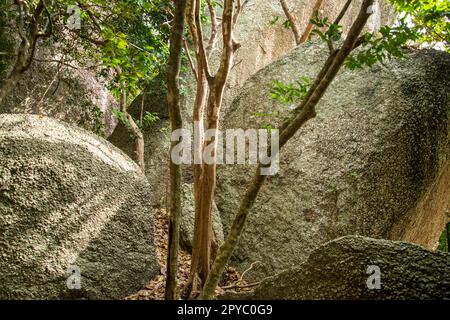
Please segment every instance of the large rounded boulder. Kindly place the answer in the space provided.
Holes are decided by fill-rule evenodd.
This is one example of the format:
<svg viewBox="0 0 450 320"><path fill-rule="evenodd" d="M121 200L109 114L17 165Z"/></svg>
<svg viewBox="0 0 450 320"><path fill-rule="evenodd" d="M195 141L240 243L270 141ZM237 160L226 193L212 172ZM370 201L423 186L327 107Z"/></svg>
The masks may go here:
<svg viewBox="0 0 450 320"><path fill-rule="evenodd" d="M282 299L302 300L307 299L388 299L394 300L405 299L450 299L450 254L442 252L431 252L419 246L401 242L374 239L356 236L346 236L325 244L312 252L304 264L287 270L275 276L264 280L258 288L246 298L271 300Z"/></svg>
<svg viewBox="0 0 450 320"><path fill-rule="evenodd" d="M10 115L2 114L0 118L0 267L0 299L54 299L63 298L120 299L138 290L159 273L159 266L156 260L153 243L153 221L149 200L149 186L146 178L129 158L109 143L84 130L50 118L30 115Z"/></svg>
<svg viewBox="0 0 450 320"><path fill-rule="evenodd" d="M232 263L243 269L256 260L263 263L254 276L265 275L300 264L319 245L342 236L354 234L416 243L434 249L448 219L450 179L449 153L450 121L450 74L443 70L450 70L450 54L432 50L406 51L407 59L386 61L371 68L353 71L343 68L317 106L317 117L306 123L280 152L280 171L266 181L249 216L248 222L233 258ZM275 80L291 83L303 76L314 79L328 54L326 46L310 43L297 48L252 76L244 85L224 119L223 128L261 129L268 123L276 128L293 107L271 99L271 83ZM254 170L250 165L225 165L219 167L216 200L226 233ZM279 115L275 117L260 117L270 113Z"/></svg>

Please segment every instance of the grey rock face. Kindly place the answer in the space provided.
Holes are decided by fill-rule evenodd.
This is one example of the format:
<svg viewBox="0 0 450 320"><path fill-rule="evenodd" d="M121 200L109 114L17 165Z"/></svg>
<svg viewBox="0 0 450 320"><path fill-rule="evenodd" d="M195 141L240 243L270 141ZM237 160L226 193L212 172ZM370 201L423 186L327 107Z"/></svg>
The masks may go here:
<svg viewBox="0 0 450 320"><path fill-rule="evenodd" d="M245 297L255 299L390 299L450 299L450 253L432 252L412 244L354 236L347 236L328 243L320 247L312 253L306 262L300 266L285 271L273 277L267 279L256 289L254 293Z"/></svg>
<svg viewBox="0 0 450 320"><path fill-rule="evenodd" d="M107 142L86 131L50 118L30 115L0 115L0 231L1 235L0 244L0 299L52 299L65 298L120 299L138 290L160 272L156 259L153 244L153 226L148 181L135 164L119 150ZM66 272L70 266L79 266L81 274L81 290L69 290L66 282L69 276Z"/></svg>
<svg viewBox="0 0 450 320"><path fill-rule="evenodd" d="M235 63L229 77L224 95L222 113L225 114L235 95L248 78L262 68L295 47L295 42L291 30L282 26L285 16L278 0L249 0L246 4L237 24L234 33L236 40L241 44L241 48L236 52ZM160 205L166 197L166 184L168 151L170 144L170 136L166 133L170 131L166 99L165 72L153 81L145 91L144 106L144 112L157 112L162 120L154 126L144 131L145 149L146 175L152 183L153 205ZM182 100L182 111L185 128L191 128L192 110L195 98L196 83L192 73L183 74L185 94ZM133 141L125 127L119 123L108 140L131 156ZM298 18L298 24L305 28L313 11L314 1L295 0L289 1L292 10ZM376 30L382 25L389 23L392 18L392 9L382 1L377 2L379 6L378 14L371 17L372 29ZM324 1L323 14L332 18L338 15L346 0ZM341 22L344 28L344 33L348 31L351 23L361 4L361 0L353 1L350 9ZM142 99L141 94L129 108L129 112L135 117L139 117ZM211 64L217 67L221 52L216 48L211 57ZM271 22L276 18L280 19L275 25ZM216 46L220 47L220 39Z"/></svg>
<svg viewBox="0 0 450 320"><path fill-rule="evenodd" d="M84 70L80 68L75 69L52 62L40 62L36 61L25 73L22 79L8 97L0 104L0 113L28 114L45 115L73 124L102 136L109 136L117 123L116 119L112 113L112 109L118 106L117 102L107 88L105 83L100 80L93 72ZM38 54L38 59L52 59L53 54Z"/></svg>
<svg viewBox="0 0 450 320"><path fill-rule="evenodd" d="M163 72L151 82L148 88L136 98L130 106L128 112L136 119L140 118L141 112L144 114L148 112L157 114L160 120L149 127L144 129L143 132L145 146L144 150L145 168L145 174L150 182L151 194L151 204L155 206L161 206L165 204L167 191L169 151L170 145L170 123L168 117L168 111L166 97L166 86L165 82L166 76ZM108 138L109 141L124 152L131 157L133 153L134 139L126 126L122 123L118 123L113 132Z"/></svg>
<svg viewBox="0 0 450 320"><path fill-rule="evenodd" d="M391 61L368 69L357 71L342 70L332 84L317 107L317 117L306 124L280 152L280 172L267 180L258 197L232 262L243 269L254 261L261 261L265 267L256 276L266 275L301 263L318 245L342 236L352 234L413 242L433 249L447 221L446 212L450 207L449 188L449 127L450 104L449 95L450 75L441 70L450 70L450 54L434 51L411 51L408 59ZM327 53L326 48L312 43L297 48L251 77L242 88L224 119L223 128L259 129L269 121L276 128L282 117L288 115L291 106L283 105L270 98L270 83L274 80L290 83L302 76L315 77L323 63ZM227 233L240 199L254 171L251 166L219 166L216 200ZM267 113L280 111L279 118L257 117L255 113Z"/></svg>
<svg viewBox="0 0 450 320"><path fill-rule="evenodd" d="M193 184L183 184L182 189L182 201L183 205L182 210L182 217L180 227L180 245L186 250L191 251L192 249L194 236L195 214L195 207L193 189ZM223 228L220 217L217 207L214 202L212 212L213 226L213 230L216 241L220 246L224 241Z"/></svg>

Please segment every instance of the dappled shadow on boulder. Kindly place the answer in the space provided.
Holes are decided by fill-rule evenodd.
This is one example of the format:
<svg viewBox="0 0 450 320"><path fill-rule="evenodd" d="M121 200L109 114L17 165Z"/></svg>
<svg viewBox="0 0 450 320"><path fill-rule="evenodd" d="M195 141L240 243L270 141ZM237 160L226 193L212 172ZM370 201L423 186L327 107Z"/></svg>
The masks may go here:
<svg viewBox="0 0 450 320"><path fill-rule="evenodd" d="M0 115L0 228L2 235L0 246L1 262L1 278L0 299L56 299L61 298L120 299L138 290L160 272L156 259L153 244L153 221L149 200L148 182L137 166L119 150L107 142L86 131L50 118L28 115ZM76 280L70 272L76 269L81 273L81 289L73 290L68 281Z"/></svg>

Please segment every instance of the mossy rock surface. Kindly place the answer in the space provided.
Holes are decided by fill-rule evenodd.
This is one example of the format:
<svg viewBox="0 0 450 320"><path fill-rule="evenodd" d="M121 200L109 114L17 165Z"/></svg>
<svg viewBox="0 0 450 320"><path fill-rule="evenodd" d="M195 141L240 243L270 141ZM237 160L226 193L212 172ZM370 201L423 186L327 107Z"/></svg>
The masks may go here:
<svg viewBox="0 0 450 320"><path fill-rule="evenodd" d="M299 266L287 270L273 277L267 279L252 293L245 298L269 300L286 299L298 300L311 299L388 299L394 300L409 299L450 299L450 253L432 252L418 246L407 243L384 240L380 240L357 236L347 236L328 243L313 251L305 263Z"/></svg>
<svg viewBox="0 0 450 320"><path fill-rule="evenodd" d="M342 236L354 234L416 243L434 250L447 220L446 212L450 207L450 167L449 163L450 111L450 74L443 70L450 70L450 54L431 50L406 50L407 59L386 61L371 68L354 71L343 68L318 104L316 117L303 126L280 152L280 171L267 179L249 216L247 224L231 263L243 270L255 261L262 261L261 266L253 273L256 279L302 263L314 249L326 242ZM271 99L270 84L275 79L289 84L303 75L313 79L321 68L328 53L326 46L312 42L298 47L252 76L243 86L223 120L223 128L261 129L269 121L275 128L294 106L283 104ZM216 199L226 234L254 170L250 165L219 165ZM280 117L262 117L256 115L280 111Z"/></svg>
<svg viewBox="0 0 450 320"><path fill-rule="evenodd" d="M0 242L0 282L0 299L57 299L66 298L105 299L120 299L139 290L160 271L155 254L153 239L154 234L148 181L133 161L108 142L82 129L50 118L30 115L0 115L0 232L2 236ZM71 290L67 287L68 271L71 266L78 266L81 273L81 289Z"/></svg>

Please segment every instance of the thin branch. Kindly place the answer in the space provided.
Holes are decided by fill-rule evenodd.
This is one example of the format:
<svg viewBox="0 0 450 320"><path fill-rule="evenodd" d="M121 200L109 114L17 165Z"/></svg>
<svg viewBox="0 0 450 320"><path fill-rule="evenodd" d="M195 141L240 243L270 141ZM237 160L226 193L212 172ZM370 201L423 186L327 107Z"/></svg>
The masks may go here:
<svg viewBox="0 0 450 320"><path fill-rule="evenodd" d="M79 68L75 66L74 66L63 60L51 59L43 59L33 58L33 61L40 62L53 63L57 63L67 67L69 67L76 70Z"/></svg>
<svg viewBox="0 0 450 320"><path fill-rule="evenodd" d="M78 5L81 9L87 13L90 19L93 23L95 27L96 27L98 31L101 31L102 29L100 25L97 20L97 18L94 13L85 6L79 1L77 1Z"/></svg>
<svg viewBox="0 0 450 320"><path fill-rule="evenodd" d="M261 263L261 261L256 261L252 263L248 269L247 269L242 273L240 278L239 281L242 281L246 273L247 273L252 270L255 265L259 263L260 265Z"/></svg>
<svg viewBox="0 0 450 320"><path fill-rule="evenodd" d="M169 221L168 232L168 246L165 295L165 300L175 300L176 296L178 261L179 239L179 233L181 213L181 169L180 165L176 164L172 158L169 162L170 180L170 190L168 200ZM183 35L185 20L186 0L175 0L176 6L172 31L170 38L170 50L168 64L167 91L167 102L172 132L182 128L182 117L180 107L180 91L179 78L181 63L183 40ZM169 158L178 142L172 140L170 148Z"/></svg>
<svg viewBox="0 0 450 320"><path fill-rule="evenodd" d="M225 0L224 8L222 16L222 27L223 43L223 47L220 66L217 72L216 77L216 81L215 85L219 88L223 86L228 76L231 67L232 59L234 52L241 46L233 40L233 0Z"/></svg>
<svg viewBox="0 0 450 320"><path fill-rule="evenodd" d="M46 38L51 36L53 32L53 24L52 20L51 15L47 7L44 2L44 10L47 17L47 24L44 29L44 32L40 32L35 36L38 37L42 37Z"/></svg>
<svg viewBox="0 0 450 320"><path fill-rule="evenodd" d="M104 46L107 44L107 40L100 40L92 38L91 37L86 35L82 33L77 30L71 29L73 30L69 30L72 32L82 39L87 41L98 46Z"/></svg>
<svg viewBox="0 0 450 320"><path fill-rule="evenodd" d="M294 35L295 41L298 46L301 42L301 37L300 32L297 25L295 16L293 15L289 9L288 5L285 0L279 0L284 13L290 24L291 29Z"/></svg>
<svg viewBox="0 0 450 320"><path fill-rule="evenodd" d="M64 57L61 61L60 59L60 63L56 72L53 78L47 87L40 100L37 104L38 108L43 103L45 98L51 87L58 78L63 65L64 59Z"/></svg>
<svg viewBox="0 0 450 320"><path fill-rule="evenodd" d="M243 9L243 7L246 3L245 1L243 5L241 1L242 0L237 0L236 5L236 9L233 18L233 25L236 25L238 21L240 15Z"/></svg>
<svg viewBox="0 0 450 320"><path fill-rule="evenodd" d="M201 19L200 14L200 4L201 6L200 0L196 0L195 3L195 16L194 16L197 35L198 55L198 62L200 62L199 67L201 66L201 68L205 74L208 81L211 81L212 77L210 71L209 63L207 54L204 46L203 39L203 35Z"/></svg>
<svg viewBox="0 0 450 320"><path fill-rule="evenodd" d="M206 1L207 3L208 9L210 13L211 25L211 33L207 48L206 49L206 53L208 57L210 57L217 39L217 32L218 26L216 13L213 5L211 1L212 0L208 0Z"/></svg>
<svg viewBox="0 0 450 320"><path fill-rule="evenodd" d="M186 23L193 41L194 48L196 48L195 55L196 53L198 80L204 74L210 82L212 78L210 72L208 59L205 48L203 42L203 34L201 21L200 16L200 0L188 0L187 4L186 13Z"/></svg>
<svg viewBox="0 0 450 320"><path fill-rule="evenodd" d="M257 282L243 285L239 285L237 284L221 287L221 289L225 290L236 289L241 289L254 287L259 285L263 281L259 281Z"/></svg>
<svg viewBox="0 0 450 320"><path fill-rule="evenodd" d="M239 62L233 64L232 68L230 69L232 70L244 61L243 60L242 58L240 61L239 59Z"/></svg>
<svg viewBox="0 0 450 320"><path fill-rule="evenodd" d="M320 9L323 3L323 0L317 0L314 6L312 14L307 26L303 34L300 39L299 44L303 43L307 41L310 35L314 25L313 24L311 21Z"/></svg>
<svg viewBox="0 0 450 320"><path fill-rule="evenodd" d="M27 42L28 44L28 39L25 34L25 24L26 6L26 2L21 0L15 0L15 4L19 7L19 15L18 32L20 37L23 42Z"/></svg>
<svg viewBox="0 0 450 320"><path fill-rule="evenodd" d="M196 80L197 79L198 81L198 74L190 53L189 47L186 39L183 39L183 43L190 66Z"/></svg>
<svg viewBox="0 0 450 320"><path fill-rule="evenodd" d="M352 0L347 0L347 2L346 2L338 16L333 23L333 24L338 25L344 16L345 14L348 10L352 2Z"/></svg>
<svg viewBox="0 0 450 320"><path fill-rule="evenodd" d="M46 37L50 36L53 30L50 13L48 11L44 0L40 0L36 7L31 19L29 30L29 38L28 40L29 44L29 48L27 48L27 55L25 59L21 68L21 73L22 73L29 69L33 60L35 53L37 44L40 37ZM39 18L45 11L49 20L48 23L50 27L49 31L39 32Z"/></svg>

